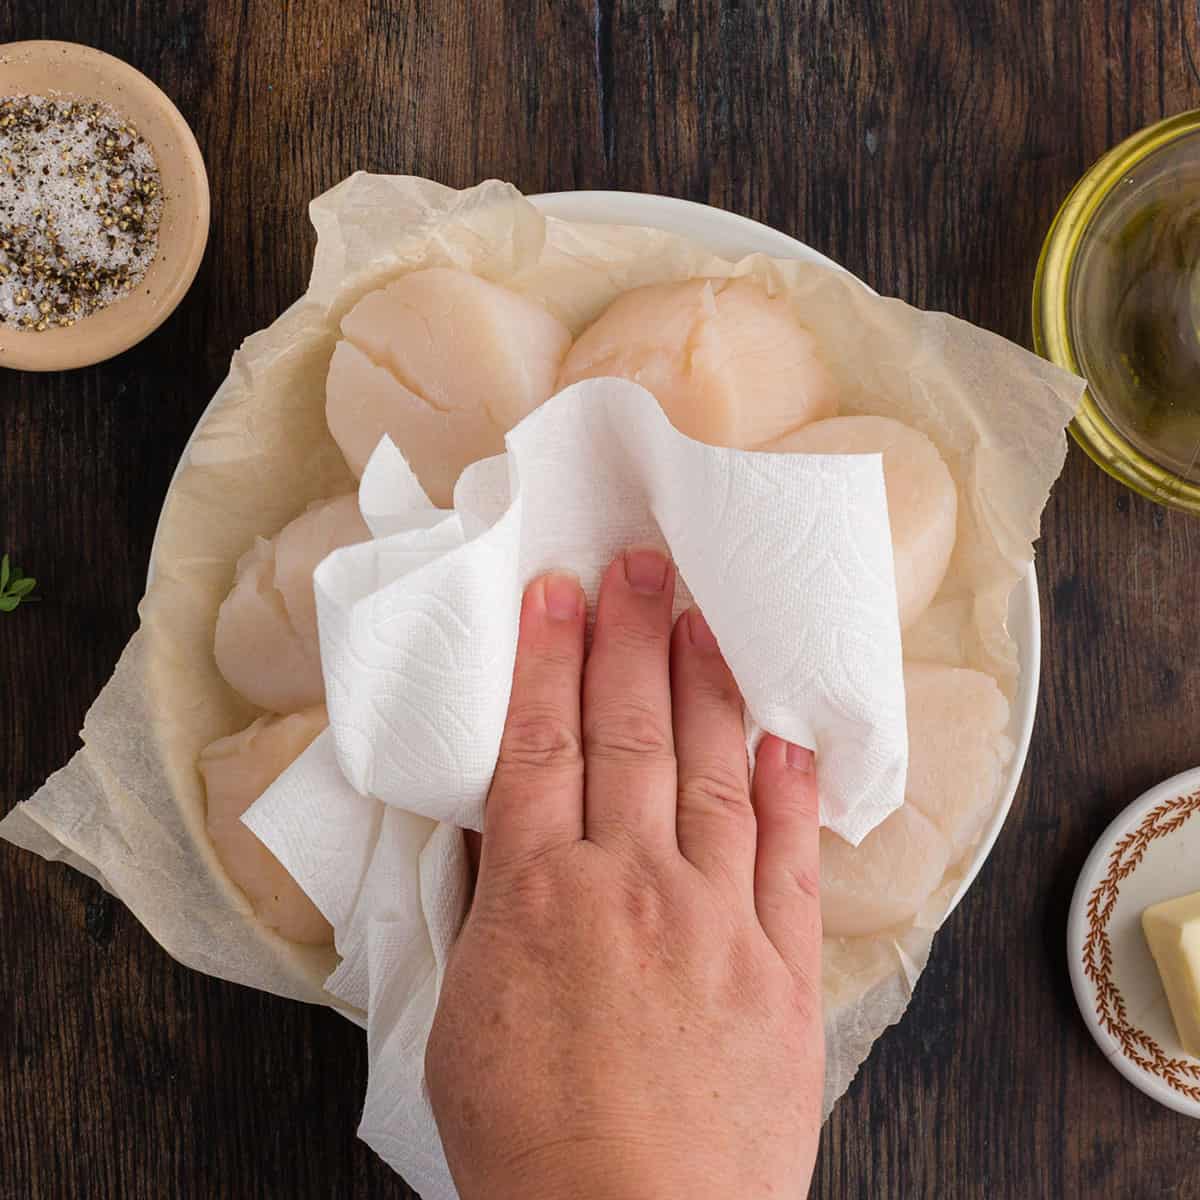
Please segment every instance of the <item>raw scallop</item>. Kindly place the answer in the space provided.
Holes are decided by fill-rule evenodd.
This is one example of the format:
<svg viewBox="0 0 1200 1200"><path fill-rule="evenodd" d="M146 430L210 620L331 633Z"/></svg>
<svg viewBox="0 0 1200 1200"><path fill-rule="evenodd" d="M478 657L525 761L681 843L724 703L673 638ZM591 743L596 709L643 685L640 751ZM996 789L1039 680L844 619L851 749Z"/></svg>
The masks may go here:
<svg viewBox="0 0 1200 1200"><path fill-rule="evenodd" d="M953 479L933 442L922 433L898 421L878 416L845 416L817 422L763 447L774 452L833 454L882 453L883 468L890 520L901 626L905 628L913 624L930 605L945 576L956 539L957 495Z"/></svg>
<svg viewBox="0 0 1200 1200"><path fill-rule="evenodd" d="M269 541L261 538L238 562L234 587L218 612L214 650L217 666L228 683L253 705L275 712L290 713L324 701L312 574L318 564L334 549L367 540L371 535L360 514L355 494L316 503Z"/></svg>
<svg viewBox="0 0 1200 1200"><path fill-rule="evenodd" d="M568 328L537 303L469 273L446 267L415 271L364 297L341 321L342 335L331 360L327 383L326 415L329 429L354 473L359 476L383 434L388 434L405 455L431 499L442 508L450 506L454 484L464 468L476 460L504 452L503 435L554 393L556 379L572 339Z"/></svg>
<svg viewBox="0 0 1200 1200"><path fill-rule="evenodd" d="M982 672L923 663L905 663L905 681L910 755L905 800L929 818L951 843L952 861L957 861L976 840L994 810L1003 770L1014 749L1005 732L1009 722L1009 704L992 678Z"/></svg>
<svg viewBox="0 0 1200 1200"><path fill-rule="evenodd" d="M229 877L246 894L260 920L288 940L308 944L326 944L333 939L329 924L272 853L238 819L327 726L327 713L322 705L286 717L263 716L243 731L212 743L199 754L198 766L207 788L207 829Z"/></svg>
<svg viewBox="0 0 1200 1200"><path fill-rule="evenodd" d="M612 375L636 381L653 393L674 425L688 436L710 444L744 449L756 447L809 422L832 416L837 410L836 386L820 357L814 336L798 321L786 298L770 297L758 280L699 279L642 287L622 294L579 338L568 355L559 379L560 387L587 378Z"/></svg>
<svg viewBox="0 0 1200 1200"><path fill-rule="evenodd" d="M820 830L820 899L824 934L833 937L865 936L910 920L937 888L952 860L950 843L940 830L913 805L906 803L873 829L856 848L827 829Z"/></svg>

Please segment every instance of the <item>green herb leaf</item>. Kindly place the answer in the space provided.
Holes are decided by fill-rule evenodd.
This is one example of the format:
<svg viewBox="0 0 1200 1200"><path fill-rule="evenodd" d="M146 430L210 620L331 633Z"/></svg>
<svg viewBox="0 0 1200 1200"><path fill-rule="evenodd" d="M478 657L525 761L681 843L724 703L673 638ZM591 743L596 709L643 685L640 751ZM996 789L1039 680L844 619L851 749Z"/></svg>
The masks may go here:
<svg viewBox="0 0 1200 1200"><path fill-rule="evenodd" d="M18 568L12 566L9 555L0 556L0 612L11 613L24 601L35 601L41 598L32 594L36 586L36 580L27 576Z"/></svg>

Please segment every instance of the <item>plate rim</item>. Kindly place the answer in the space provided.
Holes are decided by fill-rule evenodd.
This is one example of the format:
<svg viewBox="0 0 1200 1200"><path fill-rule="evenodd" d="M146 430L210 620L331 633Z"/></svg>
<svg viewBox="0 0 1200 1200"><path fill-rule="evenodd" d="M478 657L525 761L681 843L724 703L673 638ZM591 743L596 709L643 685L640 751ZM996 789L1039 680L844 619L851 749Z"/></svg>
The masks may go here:
<svg viewBox="0 0 1200 1200"><path fill-rule="evenodd" d="M1083 960L1088 899L1117 841L1156 806L1166 800L1200 789L1200 766L1177 773L1146 790L1117 814L1098 837L1079 873L1069 908L1065 941L1072 990L1084 1024L1107 1061L1129 1082L1144 1094L1166 1107L1185 1116L1200 1120L1200 1101L1193 1101L1177 1092L1164 1082L1129 1059L1116 1038L1102 1028L1095 1010L1091 984L1086 975Z"/></svg>

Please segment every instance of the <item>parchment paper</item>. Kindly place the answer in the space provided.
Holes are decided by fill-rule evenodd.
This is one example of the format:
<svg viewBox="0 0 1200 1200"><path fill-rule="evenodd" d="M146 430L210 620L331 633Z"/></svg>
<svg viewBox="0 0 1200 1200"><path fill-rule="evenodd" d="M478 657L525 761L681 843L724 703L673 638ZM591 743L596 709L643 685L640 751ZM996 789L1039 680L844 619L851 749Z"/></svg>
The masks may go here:
<svg viewBox="0 0 1200 1200"><path fill-rule="evenodd" d="M244 727L257 714L227 688L212 662L216 610L232 584L235 561L258 534L270 535L316 499L349 491L354 484L324 424L324 382L340 319L363 294L408 270L441 264L469 270L543 302L577 334L620 292L646 283L698 276L754 275L789 297L803 323L813 331L842 387L842 412L891 415L922 429L938 445L959 487L960 528L951 571L931 610L905 636L905 656L985 670L1013 697L1020 664L1003 624L1009 594L1030 561L1043 507L1065 456L1065 430L1083 383L1005 341L955 319L876 297L850 277L818 266L755 256L731 264L689 241L657 230L567 223L543 217L510 185L491 181L461 193L421 179L356 174L311 204L318 245L307 295L239 350L164 505L140 627L85 721L84 748L33 797L0 822L0 837L82 870L123 900L171 955L198 970L296 999L339 1007L321 986L337 962L333 951L298 947L266 931L222 869L204 832L204 796L194 761L204 744ZM845 1089L879 1033L902 1015L953 893L971 859L955 866L915 922L880 937L825 941L824 966L828 1060L825 1113Z"/></svg>

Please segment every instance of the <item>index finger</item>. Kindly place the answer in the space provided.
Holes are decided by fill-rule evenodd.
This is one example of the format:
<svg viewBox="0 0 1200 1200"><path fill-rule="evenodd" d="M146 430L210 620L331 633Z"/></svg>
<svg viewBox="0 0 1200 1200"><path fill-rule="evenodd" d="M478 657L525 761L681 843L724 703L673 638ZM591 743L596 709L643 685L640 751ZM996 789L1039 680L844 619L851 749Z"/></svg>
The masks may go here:
<svg viewBox="0 0 1200 1200"><path fill-rule="evenodd" d="M584 649L585 599L576 577L556 572L534 580L524 595L510 702L498 760L486 806L480 876L498 861L534 856L546 849L583 838L583 761L580 730L581 692Z"/></svg>

